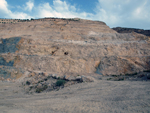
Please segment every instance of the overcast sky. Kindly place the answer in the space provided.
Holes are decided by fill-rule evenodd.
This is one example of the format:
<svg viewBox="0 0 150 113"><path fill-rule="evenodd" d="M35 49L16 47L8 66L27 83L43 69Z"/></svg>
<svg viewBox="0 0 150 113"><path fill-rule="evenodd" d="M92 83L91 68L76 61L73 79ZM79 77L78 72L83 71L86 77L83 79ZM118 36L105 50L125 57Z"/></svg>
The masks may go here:
<svg viewBox="0 0 150 113"><path fill-rule="evenodd" d="M0 18L12 18L23 19L51 17L68 18L72 18L77 17L85 19L96 20L102 21L106 23L109 27L119 27L117 26L123 27L127 27L145 29L150 29L150 0L0 0Z"/></svg>

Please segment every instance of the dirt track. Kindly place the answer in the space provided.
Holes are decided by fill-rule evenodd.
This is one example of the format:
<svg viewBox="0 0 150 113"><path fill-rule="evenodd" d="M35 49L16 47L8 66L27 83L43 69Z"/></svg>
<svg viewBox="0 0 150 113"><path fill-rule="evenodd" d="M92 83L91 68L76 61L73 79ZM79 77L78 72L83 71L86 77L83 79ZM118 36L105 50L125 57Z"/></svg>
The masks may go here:
<svg viewBox="0 0 150 113"><path fill-rule="evenodd" d="M115 81L97 80L97 81L90 83L82 83L63 88L58 91L47 92L39 94L30 94L32 95L25 94L21 87L19 87L19 85L15 83L4 82L0 82L0 113L149 113L150 111L150 86L149 88L150 82L148 81Z"/></svg>

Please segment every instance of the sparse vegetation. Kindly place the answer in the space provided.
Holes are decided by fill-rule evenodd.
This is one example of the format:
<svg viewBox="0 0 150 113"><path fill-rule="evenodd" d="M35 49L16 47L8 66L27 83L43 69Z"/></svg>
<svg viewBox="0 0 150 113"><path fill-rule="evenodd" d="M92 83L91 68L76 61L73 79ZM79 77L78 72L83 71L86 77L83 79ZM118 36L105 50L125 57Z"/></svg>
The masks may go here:
<svg viewBox="0 0 150 113"><path fill-rule="evenodd" d="M118 77L113 80L115 81L123 81L124 79L124 77Z"/></svg>
<svg viewBox="0 0 150 113"><path fill-rule="evenodd" d="M145 70L142 72L150 72L150 70Z"/></svg>
<svg viewBox="0 0 150 113"><path fill-rule="evenodd" d="M124 79L124 77L122 77L117 80L119 81L123 81Z"/></svg>
<svg viewBox="0 0 150 113"><path fill-rule="evenodd" d="M38 83L44 82L44 80L40 80L42 81L38 81Z"/></svg>
<svg viewBox="0 0 150 113"><path fill-rule="evenodd" d="M111 75L114 77L118 77L118 75Z"/></svg>
<svg viewBox="0 0 150 113"><path fill-rule="evenodd" d="M150 76L147 76L147 79L150 79Z"/></svg>
<svg viewBox="0 0 150 113"><path fill-rule="evenodd" d="M133 76L139 74L136 72L132 74L125 74L125 76Z"/></svg>
<svg viewBox="0 0 150 113"><path fill-rule="evenodd" d="M67 20L72 21L79 21L81 19L77 18L70 18Z"/></svg>
<svg viewBox="0 0 150 113"><path fill-rule="evenodd" d="M113 78L109 78L106 80L111 80Z"/></svg>
<svg viewBox="0 0 150 113"><path fill-rule="evenodd" d="M31 91L33 87L34 86L30 86L29 89L29 91Z"/></svg>
<svg viewBox="0 0 150 113"><path fill-rule="evenodd" d="M57 86L63 86L65 84L65 80L57 80L56 85Z"/></svg>
<svg viewBox="0 0 150 113"><path fill-rule="evenodd" d="M38 93L40 93L48 88L48 86L46 85L42 86L41 88L37 88L36 91Z"/></svg>
<svg viewBox="0 0 150 113"><path fill-rule="evenodd" d="M26 85L30 85L31 83L28 81L26 81Z"/></svg>

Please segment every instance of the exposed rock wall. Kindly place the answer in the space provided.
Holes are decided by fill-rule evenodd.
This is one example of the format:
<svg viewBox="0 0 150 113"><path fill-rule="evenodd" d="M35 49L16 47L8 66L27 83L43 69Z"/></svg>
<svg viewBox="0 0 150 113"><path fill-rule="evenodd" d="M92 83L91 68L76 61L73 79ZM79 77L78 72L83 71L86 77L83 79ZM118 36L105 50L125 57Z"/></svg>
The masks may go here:
<svg viewBox="0 0 150 113"><path fill-rule="evenodd" d="M125 74L130 74L141 71L146 70L150 70L150 38L140 34L132 33L120 34L113 30L108 27L105 23L96 21L84 20L80 19L76 20L64 19L47 19L44 21L34 21L12 24L7 24L0 26L0 36L1 40L0 47L0 61L1 71L0 76L8 75L7 71L12 78L17 78L23 75L26 71L30 71L50 73L55 73L63 75L69 73L83 74L90 73L98 73L104 75L111 75L118 74L116 75Z"/></svg>

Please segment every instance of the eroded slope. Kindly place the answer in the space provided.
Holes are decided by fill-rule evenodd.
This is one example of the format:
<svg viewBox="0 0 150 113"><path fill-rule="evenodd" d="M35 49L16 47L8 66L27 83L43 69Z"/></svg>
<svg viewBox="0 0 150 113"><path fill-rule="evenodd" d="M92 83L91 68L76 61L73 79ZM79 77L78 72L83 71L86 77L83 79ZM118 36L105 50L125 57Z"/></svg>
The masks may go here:
<svg viewBox="0 0 150 113"><path fill-rule="evenodd" d="M42 19L23 22L12 24L1 24L0 29L0 36L1 40L0 45L0 63L1 77L6 78L18 78L23 75L27 75L27 73L34 72L55 73L61 76L67 75L72 76L77 76L77 75L97 73L103 75L111 75L130 74L135 73L146 70L150 70L150 39L144 35L133 33L120 34L113 30L108 27L105 23L97 21L84 20L80 19L57 19L51 18L49 19Z"/></svg>

